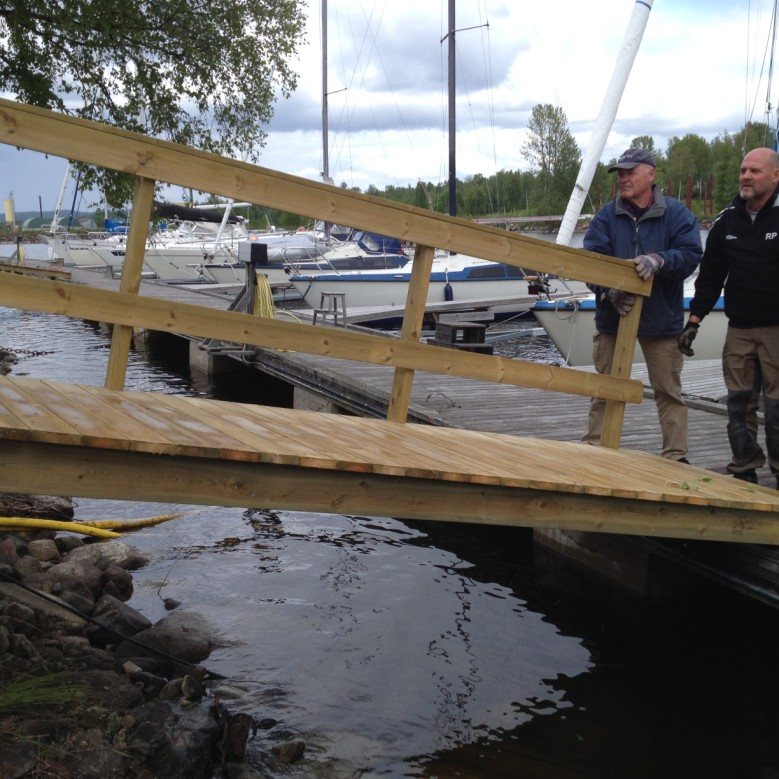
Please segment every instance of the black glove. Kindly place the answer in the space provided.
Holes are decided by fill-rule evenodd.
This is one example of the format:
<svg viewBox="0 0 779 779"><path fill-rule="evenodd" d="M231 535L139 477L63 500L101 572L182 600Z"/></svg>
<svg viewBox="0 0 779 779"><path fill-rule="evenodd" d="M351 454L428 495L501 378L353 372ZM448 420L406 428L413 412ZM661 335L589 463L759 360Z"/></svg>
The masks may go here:
<svg viewBox="0 0 779 779"><path fill-rule="evenodd" d="M696 338L699 327L699 323L689 322L689 320L684 329L677 339L677 344L679 349L682 354L690 357L694 356L694 352L691 347L693 342Z"/></svg>

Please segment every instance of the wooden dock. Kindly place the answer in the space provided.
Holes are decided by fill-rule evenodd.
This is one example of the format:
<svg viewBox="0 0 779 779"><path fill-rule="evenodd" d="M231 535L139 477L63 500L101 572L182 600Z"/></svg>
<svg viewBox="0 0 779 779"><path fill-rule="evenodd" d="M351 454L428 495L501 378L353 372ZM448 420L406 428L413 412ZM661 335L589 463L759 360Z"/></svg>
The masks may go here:
<svg viewBox="0 0 779 779"><path fill-rule="evenodd" d="M779 492L639 452L509 435L343 416L142 392L122 391L0 376L0 491L54 494L184 503L284 508L322 512L361 513L439 520L622 533L652 536L779 544Z"/></svg>
<svg viewBox="0 0 779 779"><path fill-rule="evenodd" d="M775 582L779 576L779 559L775 550L757 543L724 544L690 543L662 527L654 527L658 534L629 537L612 535L579 531L567 523L541 517L534 520L536 539L641 593L654 589L659 585L651 582L652 558L663 558L775 606L777 602ZM576 443L584 428L589 399L576 395L562 395L524 387L502 385L416 371L408 418L434 426ZM386 418L393 378L392 368L301 353L259 349L232 355L244 362L248 354L257 368L309 391L316 405L379 418ZM724 471L730 457L723 400L725 392L720 360L686 362L682 385L690 410L690 461L701 469L691 482L687 476L679 483L697 491L714 474L731 486L736 484ZM627 407L622 438L623 450L660 451L660 435L651 391L645 386L646 402ZM143 293L185 301L197 300L217 309L228 305L229 298L206 291L143 282ZM325 511L336 505L342 512L359 508L342 498L353 494L354 488L345 486L341 493L328 495L329 505L314 504L312 510ZM398 491L411 495L407 486L399 487L383 506L384 513L416 517L412 508L403 509L397 499ZM76 282L89 284L98 279L101 285L116 289L117 282L91 272L77 271ZM338 485L332 472L325 475L325 484L305 476L306 485ZM774 477L765 468L759 475L764 486L774 487ZM187 493L216 504L221 499L187 488ZM268 505L284 506L282 494L267 495ZM635 365L632 374L646 384L645 366ZM613 509L626 513L613 498L601 499ZM434 486L424 486L424 497L440 495ZM518 455L518 463L534 455L528 447ZM374 503L359 513L377 513L382 507ZM584 512L582 518L588 531L595 529ZM523 508L523 517L533 516L520 501L512 501ZM447 506L440 518L454 519ZM513 524L523 521L513 517L504 521ZM705 533L685 537L712 538ZM481 494L477 502L487 510ZM108 485L106 495L116 494ZM565 458L558 452L558 463ZM657 516L668 517L659 510Z"/></svg>
<svg viewBox="0 0 779 779"><path fill-rule="evenodd" d="M433 425L573 442L579 441L585 428L589 399L581 396L546 392L540 389L462 379L456 377L416 371L408 414L412 420ZM393 380L392 367L317 355L261 349L240 353L242 362L249 356L257 368L315 394L346 412L386 418ZM724 403L725 389L719 360L686 362L683 373L683 391L689 407L689 459L692 464L723 475L730 458ZM658 423L644 364L636 364L631 375L645 383L645 402L627 406L621 446L626 449L659 452L661 443ZM148 297L195 304L223 311L231 304L231 297L196 288L142 281L142 294ZM118 290L119 281L101 272L70 268L73 283L109 290ZM759 477L766 486L775 486L775 478L766 470ZM292 315L309 322L312 312L295 310ZM356 310L358 321L368 314ZM277 317L285 319L288 315L278 310Z"/></svg>

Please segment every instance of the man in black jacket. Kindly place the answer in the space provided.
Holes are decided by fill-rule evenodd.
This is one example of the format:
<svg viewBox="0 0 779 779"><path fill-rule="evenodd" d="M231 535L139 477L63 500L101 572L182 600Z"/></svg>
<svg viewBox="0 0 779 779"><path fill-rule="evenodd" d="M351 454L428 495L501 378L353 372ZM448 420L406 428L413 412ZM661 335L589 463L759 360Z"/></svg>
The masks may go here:
<svg viewBox="0 0 779 779"><path fill-rule="evenodd" d="M691 347L703 318L711 311L723 289L728 328L723 353L723 370L727 391L728 433L733 459L726 469L737 478L757 484L756 470L766 462L766 457L757 440L756 408L761 386L765 395L765 426L768 463L779 484L779 155L770 148L758 148L748 153L742 162L739 179L739 194L728 208L721 213L710 230L696 283L687 325L678 340L679 349L688 356L694 354Z"/></svg>

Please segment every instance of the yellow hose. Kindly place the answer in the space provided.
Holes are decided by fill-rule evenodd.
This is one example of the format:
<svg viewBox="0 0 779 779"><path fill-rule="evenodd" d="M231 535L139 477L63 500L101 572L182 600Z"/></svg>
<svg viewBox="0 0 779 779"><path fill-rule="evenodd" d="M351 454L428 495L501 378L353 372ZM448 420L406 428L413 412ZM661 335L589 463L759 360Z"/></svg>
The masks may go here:
<svg viewBox="0 0 779 779"><path fill-rule="evenodd" d="M162 515L134 520L99 520L83 521L79 524L89 527L96 528L125 530L129 530L152 526L182 516L191 512L182 512L168 515Z"/></svg>
<svg viewBox="0 0 779 779"><path fill-rule="evenodd" d="M275 314L275 309L272 292L267 276L259 272L256 272L257 285L255 290L254 311L255 315L269 318L273 318Z"/></svg>
<svg viewBox="0 0 779 779"><path fill-rule="evenodd" d="M71 532L103 538L119 538L121 534L111 530L88 526L81 523L34 518L12 517L0 517L0 527L7 527L19 529L45 529Z"/></svg>
<svg viewBox="0 0 779 779"><path fill-rule="evenodd" d="M127 531L155 525L184 515L192 512L182 512L177 514L162 515L134 520L100 520L76 522L16 517L0 517L0 527L10 527L22 529L45 529L66 531L104 538L115 538L120 537L121 533L116 531Z"/></svg>

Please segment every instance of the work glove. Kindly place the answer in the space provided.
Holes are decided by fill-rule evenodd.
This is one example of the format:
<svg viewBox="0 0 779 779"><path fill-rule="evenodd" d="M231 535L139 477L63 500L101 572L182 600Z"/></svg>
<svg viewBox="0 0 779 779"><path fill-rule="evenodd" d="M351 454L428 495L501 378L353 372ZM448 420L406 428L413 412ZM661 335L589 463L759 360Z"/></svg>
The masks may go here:
<svg viewBox="0 0 779 779"><path fill-rule="evenodd" d="M661 268L664 263L663 258L657 254L638 255L634 260L637 274L644 280L648 279L656 273Z"/></svg>
<svg viewBox="0 0 779 779"><path fill-rule="evenodd" d="M677 339L677 344L678 348L683 355L690 357L694 356L694 352L691 347L693 342L696 338L699 327L699 323L689 322L689 320L684 329Z"/></svg>
<svg viewBox="0 0 779 779"><path fill-rule="evenodd" d="M636 296L631 293L626 292L615 289L609 289L607 293L607 297L620 316L623 316L628 314L633 307L636 301Z"/></svg>

